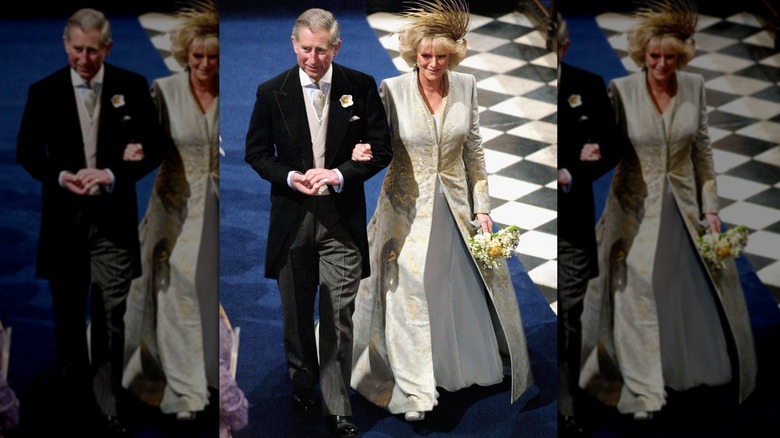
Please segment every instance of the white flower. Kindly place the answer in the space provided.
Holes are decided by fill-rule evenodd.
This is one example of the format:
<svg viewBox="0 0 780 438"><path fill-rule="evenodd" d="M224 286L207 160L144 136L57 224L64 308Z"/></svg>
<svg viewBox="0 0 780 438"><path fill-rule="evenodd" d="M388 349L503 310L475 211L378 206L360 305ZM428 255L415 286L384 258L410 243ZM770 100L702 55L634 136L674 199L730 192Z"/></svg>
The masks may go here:
<svg viewBox="0 0 780 438"><path fill-rule="evenodd" d="M581 105L582 105L582 99L580 95L579 94L575 94L570 96L569 95L568 102L570 106L570 107L575 108Z"/></svg>
<svg viewBox="0 0 780 438"><path fill-rule="evenodd" d="M125 105L125 102L124 97L122 94L118 94L113 96L112 95L111 102L114 108L118 108Z"/></svg>
<svg viewBox="0 0 780 438"><path fill-rule="evenodd" d="M495 233L484 233L481 229L469 239L468 244L470 250L475 258L483 263L486 268L491 269L500 265L500 259L513 257L512 256L519 243L520 229L516 226L510 226L500 230Z"/></svg>
<svg viewBox="0 0 780 438"><path fill-rule="evenodd" d="M353 105L352 95L342 95L339 100L343 108L346 108Z"/></svg>
<svg viewBox="0 0 780 438"><path fill-rule="evenodd" d="M696 244L698 250L704 259L714 268L718 269L725 268L730 260L739 257L742 253L747 244L748 238L748 230L745 226L741 225L720 233L707 233L697 239Z"/></svg>

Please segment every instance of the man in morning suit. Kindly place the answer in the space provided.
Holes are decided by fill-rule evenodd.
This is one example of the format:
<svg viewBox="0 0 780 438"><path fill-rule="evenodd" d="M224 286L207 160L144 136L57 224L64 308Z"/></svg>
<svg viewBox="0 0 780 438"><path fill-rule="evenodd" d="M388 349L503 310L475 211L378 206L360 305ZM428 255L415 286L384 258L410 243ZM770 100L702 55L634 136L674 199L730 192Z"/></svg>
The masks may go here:
<svg viewBox="0 0 780 438"><path fill-rule="evenodd" d="M558 93L558 308L559 430L563 436L584 433L581 411L582 393L578 387L581 350L581 317L584 297L589 279L598 276L597 250L595 228L595 210L592 183L614 167L619 157L617 146L617 127L603 78L597 75L561 61L570 45L567 24L559 14L556 40L559 64Z"/></svg>
<svg viewBox="0 0 780 438"><path fill-rule="evenodd" d="M352 313L360 279L369 275L364 182L388 165L392 157L386 116L373 77L331 62L341 47L338 23L330 12L311 8L299 16L293 28L292 42L298 65L259 86L247 136L245 159L261 177L271 183L271 209L265 271L266 277L277 279L283 308L285 353L294 389L292 403L300 411L310 411L314 404L313 388L319 376L324 415L335 436L353 436L358 431L351 419L349 392L352 361ZM351 161L352 149L359 143L370 144L373 158L370 162ZM315 339L314 306L319 285L319 365ZM324 107L320 115L317 108L318 96Z"/></svg>
<svg viewBox="0 0 780 438"><path fill-rule="evenodd" d="M111 26L101 11L82 9L72 15L65 26L63 41L69 64L30 86L17 141L17 160L33 178L42 183L42 210L36 270L36 277L47 279L52 293L56 355L70 408L89 405L93 397L106 421L106 435L126 433L117 398L123 361L125 303L131 279L140 275L136 181L153 170L161 160L163 139L146 79L141 75L104 63L112 47ZM123 152L131 141L145 150L145 160L123 161ZM89 347L86 330L86 307L91 295L91 329Z"/></svg>

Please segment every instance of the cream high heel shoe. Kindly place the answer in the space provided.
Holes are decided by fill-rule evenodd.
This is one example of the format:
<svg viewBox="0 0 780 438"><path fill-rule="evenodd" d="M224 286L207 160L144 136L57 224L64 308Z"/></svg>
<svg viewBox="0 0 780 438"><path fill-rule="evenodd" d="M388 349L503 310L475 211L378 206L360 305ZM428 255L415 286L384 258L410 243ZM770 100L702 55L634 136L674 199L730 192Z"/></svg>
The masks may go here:
<svg viewBox="0 0 780 438"><path fill-rule="evenodd" d="M653 412L647 411L638 411L633 414L633 416L634 420L643 421L647 421L651 420L653 416Z"/></svg>
<svg viewBox="0 0 780 438"><path fill-rule="evenodd" d="M406 421L418 421L423 420L425 416L425 412L415 411L409 411L404 414L404 417Z"/></svg>
<svg viewBox="0 0 780 438"><path fill-rule="evenodd" d="M194 420L196 417L196 413L191 411L181 411L176 413L176 416L177 420L183 421L187 421Z"/></svg>

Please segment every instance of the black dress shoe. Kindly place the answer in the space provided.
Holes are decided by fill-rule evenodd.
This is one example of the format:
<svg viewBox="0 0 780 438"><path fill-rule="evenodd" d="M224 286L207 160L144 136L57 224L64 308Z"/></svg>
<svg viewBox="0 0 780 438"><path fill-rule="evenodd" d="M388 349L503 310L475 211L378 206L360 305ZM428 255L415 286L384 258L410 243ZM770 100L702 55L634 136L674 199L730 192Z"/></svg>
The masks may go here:
<svg viewBox="0 0 780 438"><path fill-rule="evenodd" d="M309 390L302 390L296 389L293 394L291 398L291 402L294 408L298 411L303 413L307 413L312 411L315 404L315 400L314 396L313 391Z"/></svg>
<svg viewBox="0 0 780 438"><path fill-rule="evenodd" d="M106 427L109 437L129 437L130 434L127 428L124 424L118 417L114 416L106 416Z"/></svg>
<svg viewBox="0 0 780 438"><path fill-rule="evenodd" d="M558 422L559 420L559 436L564 437L580 437L585 436L585 429L583 425L574 417L570 416L563 416L559 415Z"/></svg>
<svg viewBox="0 0 780 438"><path fill-rule="evenodd" d="M331 415L326 417L327 422L330 430L335 437L353 437L358 435L358 430L355 424L351 421L350 417L346 416Z"/></svg>

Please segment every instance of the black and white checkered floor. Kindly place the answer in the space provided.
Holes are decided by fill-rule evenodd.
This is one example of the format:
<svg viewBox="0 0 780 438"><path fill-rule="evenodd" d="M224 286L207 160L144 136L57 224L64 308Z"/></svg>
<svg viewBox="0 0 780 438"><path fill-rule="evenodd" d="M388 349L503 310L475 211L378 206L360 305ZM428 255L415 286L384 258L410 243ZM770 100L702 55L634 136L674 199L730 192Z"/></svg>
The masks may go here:
<svg viewBox="0 0 780 438"><path fill-rule="evenodd" d="M547 48L545 38L523 13L515 12L494 18L472 14L470 32L466 35L470 53L456 70L473 74L478 82L481 124L493 206L492 216L498 225L516 224L524 230L517 253L529 275L555 310L557 283L556 252L557 225L555 176L556 158L556 55ZM722 18L701 14L696 39L699 52L686 69L702 74L707 80L710 128L721 199L721 217L727 225L744 224L752 230L746 256L762 281L780 304L780 88L780 55L773 49L774 37L760 17L746 12ZM397 14L377 12L367 16L369 23L401 73L410 69L399 57L397 31L404 22ZM624 31L633 23L629 17L620 13L602 13L596 21L629 72L637 69L627 57ZM167 31L173 23L168 15L150 13L139 18L172 72L181 69L170 57Z"/></svg>
<svg viewBox="0 0 780 438"><path fill-rule="evenodd" d="M745 255L761 280L780 304L780 88L780 54L774 48L774 38L761 17L747 12L722 17L700 14L695 38L698 54L685 69L705 76L709 117L709 132L713 147L719 194L721 199L721 218L729 226L745 224L751 231ZM625 31L634 23L626 14L604 13L595 18L628 71L636 71L637 67L627 56Z"/></svg>
<svg viewBox="0 0 780 438"><path fill-rule="evenodd" d="M182 71L183 67L172 57L171 50L170 32L177 23L176 19L170 15L165 13L149 12L138 17L141 25L146 31L152 43L158 50L166 65L172 73Z"/></svg>
<svg viewBox="0 0 780 438"><path fill-rule="evenodd" d="M466 35L469 51L468 56L455 70L475 75L477 81L480 110L480 122L493 210L491 216L498 226L514 224L523 230L517 254L532 280L554 309L557 292L557 192L556 188L557 146L556 102L557 60L555 53L547 49L544 37L523 14L515 12L494 18L471 14L470 32ZM397 31L404 22L397 14L378 12L368 16L369 23L392 58L400 73L411 70L399 56Z"/></svg>

